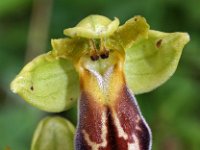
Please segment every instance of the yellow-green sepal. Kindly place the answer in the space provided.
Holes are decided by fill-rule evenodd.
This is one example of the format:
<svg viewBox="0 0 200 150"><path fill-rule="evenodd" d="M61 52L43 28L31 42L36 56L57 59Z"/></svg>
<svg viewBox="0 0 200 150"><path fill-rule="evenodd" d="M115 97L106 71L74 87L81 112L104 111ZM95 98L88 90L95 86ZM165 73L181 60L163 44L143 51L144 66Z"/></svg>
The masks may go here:
<svg viewBox="0 0 200 150"><path fill-rule="evenodd" d="M74 138L75 128L72 123L65 119L61 117L47 117L42 120L41 120L36 129L34 133L33 140L32 138L31 150L74 150Z"/></svg>
<svg viewBox="0 0 200 150"><path fill-rule="evenodd" d="M91 15L85 18L76 25L77 26L73 28L69 28L64 30L64 34L71 37L79 37L92 39L101 38L107 37L113 34L117 29L119 25L119 20L116 18L112 21L106 17L105 16L97 15Z"/></svg>
<svg viewBox="0 0 200 150"><path fill-rule="evenodd" d="M45 111L52 112L60 112L64 110L69 109L76 101L79 95L79 79L77 74L72 64L69 60L57 57L55 57L50 51L49 53L38 56L26 65L11 83L11 89L14 93L18 93L22 98L32 105Z"/></svg>
<svg viewBox="0 0 200 150"><path fill-rule="evenodd" d="M148 38L140 39L135 42L132 47L126 50L125 72L128 85L132 90L135 94L139 94L143 93L148 92L156 88L162 84L172 76L176 69L182 52L183 47L189 42L189 35L186 33L182 33L178 32L174 33L165 33L157 31L150 30L148 33Z"/></svg>

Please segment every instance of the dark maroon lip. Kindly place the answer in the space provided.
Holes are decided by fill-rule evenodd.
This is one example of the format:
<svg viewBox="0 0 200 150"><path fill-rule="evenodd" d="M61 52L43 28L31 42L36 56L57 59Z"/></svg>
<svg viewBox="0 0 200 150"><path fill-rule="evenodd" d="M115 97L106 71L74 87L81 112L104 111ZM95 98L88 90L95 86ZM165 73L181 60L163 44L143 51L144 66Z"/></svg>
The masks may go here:
<svg viewBox="0 0 200 150"><path fill-rule="evenodd" d="M131 94L125 85L121 90L115 104L111 106L107 105L100 105L99 103L95 103L94 98L90 94L86 92L82 92L80 101L79 106L79 121L77 129L76 138L76 150L93 150L85 135L83 131L86 132L90 140L94 144L99 145L98 150L130 150L130 144L135 145L140 149L135 150L149 150L151 146L151 132L142 115L138 106L135 98ZM118 127L116 124L116 116L122 130L127 137L125 138L120 135ZM106 136L102 140L102 135L104 131L102 131L102 126L106 126ZM105 115L105 124L103 124L102 116ZM106 139L106 144L102 144Z"/></svg>

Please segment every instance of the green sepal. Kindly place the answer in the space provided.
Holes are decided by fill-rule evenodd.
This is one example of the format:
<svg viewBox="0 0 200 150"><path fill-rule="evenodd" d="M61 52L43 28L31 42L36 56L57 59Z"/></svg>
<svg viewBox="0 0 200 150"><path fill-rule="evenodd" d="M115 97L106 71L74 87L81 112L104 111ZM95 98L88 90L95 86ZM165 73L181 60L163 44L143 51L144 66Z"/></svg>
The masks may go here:
<svg viewBox="0 0 200 150"><path fill-rule="evenodd" d="M58 117L47 117L42 120L41 120L36 129L34 133L33 140L32 138L31 150L74 150L74 138L75 128L72 123L65 119L66 118Z"/></svg>
<svg viewBox="0 0 200 150"><path fill-rule="evenodd" d="M117 29L119 25L119 20L116 18L112 21L106 17L105 16L97 15L90 15L79 22L76 26L77 27L69 28L64 30L64 34L71 37L79 37L92 39L101 38L107 37L113 34Z"/></svg>
<svg viewBox="0 0 200 150"><path fill-rule="evenodd" d="M70 108L76 101L79 95L79 79L77 74L72 64L69 60L57 57L55 57L50 51L49 53L38 56L25 66L22 70L11 83L11 89L14 93L18 93L22 98L32 105L45 111L52 112L59 112Z"/></svg>
<svg viewBox="0 0 200 150"><path fill-rule="evenodd" d="M132 90L135 94L139 94L151 91L159 86L169 79L175 71L177 67L184 45L189 42L189 35L186 33L182 33L178 32L174 33L166 33L150 30L147 38L137 40L132 46L132 47L126 50L125 72L128 85Z"/></svg>

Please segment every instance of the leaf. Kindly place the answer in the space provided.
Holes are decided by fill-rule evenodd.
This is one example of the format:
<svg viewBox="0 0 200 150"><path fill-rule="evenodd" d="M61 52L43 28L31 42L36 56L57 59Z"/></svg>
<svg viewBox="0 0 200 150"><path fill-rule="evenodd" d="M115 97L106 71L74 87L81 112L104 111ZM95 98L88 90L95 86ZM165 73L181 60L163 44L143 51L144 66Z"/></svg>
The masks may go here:
<svg viewBox="0 0 200 150"><path fill-rule="evenodd" d="M11 90L15 93L17 93L24 99L29 103L43 110L50 112L59 112L71 108L74 103L77 99L79 94L79 81L78 76L73 66L69 60L61 58L55 58L51 53L47 53L37 57L34 60L27 64L17 76L11 84Z"/></svg>
<svg viewBox="0 0 200 150"><path fill-rule="evenodd" d="M65 119L60 117L48 117L42 120L41 120L34 134L31 146L31 150L72 150L75 148L73 148L75 128L72 123Z"/></svg>
<svg viewBox="0 0 200 150"><path fill-rule="evenodd" d="M166 33L150 30L149 34L147 39L141 39L134 43L132 47L126 50L126 55L125 70L126 78L128 85L133 91L136 94L138 94L151 91L159 86L169 79L175 71L177 67L184 45L189 42L189 35L186 33L182 33L178 32L174 33Z"/></svg>

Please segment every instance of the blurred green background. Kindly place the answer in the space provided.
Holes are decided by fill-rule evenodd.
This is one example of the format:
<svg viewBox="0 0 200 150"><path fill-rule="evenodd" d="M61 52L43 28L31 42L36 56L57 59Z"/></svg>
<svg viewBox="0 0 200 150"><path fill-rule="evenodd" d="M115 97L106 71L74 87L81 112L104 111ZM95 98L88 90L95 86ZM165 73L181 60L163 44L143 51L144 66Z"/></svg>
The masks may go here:
<svg viewBox="0 0 200 150"><path fill-rule="evenodd" d="M200 150L200 100L199 96L200 92L200 0L145 0L115 0L111 1L101 0L25 0L1 0L0 3L0 150L2 150L6 147L15 150L28 150L30 146L32 134L39 120L47 114L29 105L16 95L11 93L9 89L9 85L11 81L24 65L27 62L36 56L49 50L51 50L50 39L53 38L63 37L63 29L73 26L84 17L90 14L99 14L104 15L110 18L117 17L121 20L121 23L135 15L141 15L146 18L152 29L168 32L181 31L185 31L190 34L191 40L184 50L177 70L173 77L166 83L152 92L137 96L137 98L143 113L153 132L153 150ZM73 109L68 115L74 124L76 121L76 117Z"/></svg>

